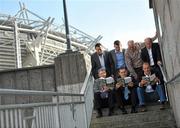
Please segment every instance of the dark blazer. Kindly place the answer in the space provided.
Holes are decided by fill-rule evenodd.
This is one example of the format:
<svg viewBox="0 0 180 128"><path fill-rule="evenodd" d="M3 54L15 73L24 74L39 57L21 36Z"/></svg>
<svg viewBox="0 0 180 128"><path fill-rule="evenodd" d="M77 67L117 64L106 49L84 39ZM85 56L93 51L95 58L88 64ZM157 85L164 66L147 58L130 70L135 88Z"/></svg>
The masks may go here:
<svg viewBox="0 0 180 128"><path fill-rule="evenodd" d="M101 67L101 66L98 54L96 52L92 54L91 57L91 62L92 68L91 72L95 79L99 78L98 77L98 71ZM109 52L105 51L104 50L103 55L105 63L106 73L107 71L107 76L111 75L110 74L110 70L108 57L108 53Z"/></svg>
<svg viewBox="0 0 180 128"><path fill-rule="evenodd" d="M159 44L155 43L153 43L152 46L152 52L153 58L155 65L157 65L157 61L162 61L160 50ZM141 52L141 57L143 61L144 62L148 62L150 65L150 60L147 48L146 47L142 49Z"/></svg>
<svg viewBox="0 0 180 128"><path fill-rule="evenodd" d="M117 76L117 73L116 68L117 70L116 66L116 62L117 64L116 59L116 55L115 50L111 50L109 53L109 58L111 73L111 75L114 75L116 80ZM125 49L122 50L123 54L125 53ZM124 58L125 59L125 55ZM125 60L123 61L125 62Z"/></svg>
<svg viewBox="0 0 180 128"><path fill-rule="evenodd" d="M155 74L156 76L160 81L160 83L164 83L163 82L162 74L161 76L158 71L152 70L151 69L151 74ZM145 77L144 72L142 72L138 80L138 83L140 83L142 79L142 78L144 75ZM156 85L152 85L153 89L155 89Z"/></svg>

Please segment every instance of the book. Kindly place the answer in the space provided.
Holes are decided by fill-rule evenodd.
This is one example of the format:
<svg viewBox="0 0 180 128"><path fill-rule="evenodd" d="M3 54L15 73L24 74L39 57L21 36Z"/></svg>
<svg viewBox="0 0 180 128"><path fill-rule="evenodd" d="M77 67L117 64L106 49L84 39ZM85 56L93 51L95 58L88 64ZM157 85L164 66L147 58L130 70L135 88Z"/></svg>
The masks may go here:
<svg viewBox="0 0 180 128"><path fill-rule="evenodd" d="M98 86L101 88L106 85L106 79L102 78L101 78L97 80L98 82Z"/></svg>
<svg viewBox="0 0 180 128"><path fill-rule="evenodd" d="M146 80L148 83L145 85L150 85L155 81L153 80L157 77L155 76L157 75L153 74L149 76L144 76L143 75L142 80Z"/></svg>
<svg viewBox="0 0 180 128"><path fill-rule="evenodd" d="M132 82L132 78L130 77L126 77L124 78L119 78L117 79L117 83L122 84L123 84L124 88L126 85L127 87L129 83Z"/></svg>
<svg viewBox="0 0 180 128"><path fill-rule="evenodd" d="M114 81L115 83L114 78L110 77L107 77L106 80L106 85L111 89L115 88L114 87Z"/></svg>
<svg viewBox="0 0 180 128"><path fill-rule="evenodd" d="M98 83L101 89L102 88L104 87L102 86L107 86L111 89L115 88L114 87L114 79L112 77L109 77L105 78L100 78L98 79Z"/></svg>

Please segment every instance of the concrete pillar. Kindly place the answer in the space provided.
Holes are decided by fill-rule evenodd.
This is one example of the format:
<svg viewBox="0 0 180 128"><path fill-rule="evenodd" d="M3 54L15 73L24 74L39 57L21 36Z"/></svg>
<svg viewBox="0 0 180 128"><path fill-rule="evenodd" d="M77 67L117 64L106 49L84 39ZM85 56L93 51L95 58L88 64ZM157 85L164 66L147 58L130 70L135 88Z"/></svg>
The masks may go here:
<svg viewBox="0 0 180 128"><path fill-rule="evenodd" d="M56 87L59 92L74 93L79 93L81 89L83 83L85 79L86 73L87 73L85 59L83 54L79 52L67 52L69 53L64 53L60 54L56 59L55 57L55 73Z"/></svg>

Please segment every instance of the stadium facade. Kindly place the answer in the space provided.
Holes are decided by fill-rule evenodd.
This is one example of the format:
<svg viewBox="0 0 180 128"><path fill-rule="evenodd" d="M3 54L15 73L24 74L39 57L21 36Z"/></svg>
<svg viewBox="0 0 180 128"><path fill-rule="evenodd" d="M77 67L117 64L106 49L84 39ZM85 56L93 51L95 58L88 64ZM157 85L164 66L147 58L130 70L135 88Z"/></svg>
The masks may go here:
<svg viewBox="0 0 180 128"><path fill-rule="evenodd" d="M43 18L37 14L27 9L24 4L20 3L20 10L13 16L8 15L0 13L0 70L11 69L25 67L41 65L46 65L54 63L54 59L57 55L66 51L67 46L65 36L65 28L64 24L59 26L54 24L54 18L48 17L47 19ZM70 31L71 43L71 47L73 51L83 51L89 53L93 51L95 44L101 40L102 36L100 35L96 38L93 37L76 28L72 26L69 26Z"/></svg>

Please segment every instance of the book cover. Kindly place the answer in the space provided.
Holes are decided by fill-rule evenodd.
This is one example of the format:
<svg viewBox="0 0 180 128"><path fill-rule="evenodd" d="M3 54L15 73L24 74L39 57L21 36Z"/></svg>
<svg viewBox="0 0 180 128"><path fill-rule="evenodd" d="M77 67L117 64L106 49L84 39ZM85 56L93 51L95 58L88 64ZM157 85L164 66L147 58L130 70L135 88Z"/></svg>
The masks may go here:
<svg viewBox="0 0 180 128"><path fill-rule="evenodd" d="M111 77L107 77L106 80L106 85L111 89L115 88L114 87L114 78Z"/></svg>
<svg viewBox="0 0 180 128"><path fill-rule="evenodd" d="M144 76L143 75L142 80L146 80L148 82L147 85L149 85L153 84L154 80L155 80L156 76L157 75L153 74L149 76Z"/></svg>
<svg viewBox="0 0 180 128"><path fill-rule="evenodd" d="M126 77L124 78L119 78L117 79L117 83L122 84L123 84L124 88L126 85L127 87L129 83L132 82L132 78L130 77Z"/></svg>

